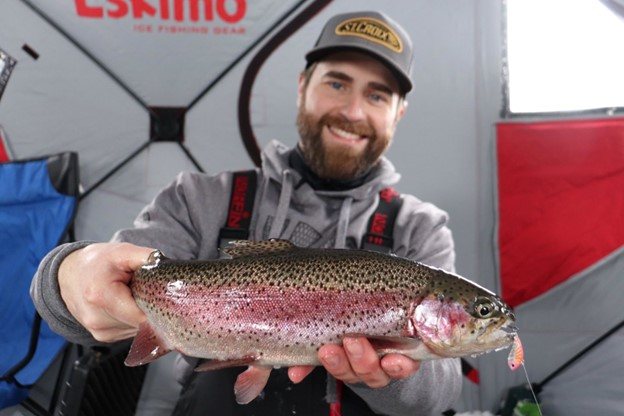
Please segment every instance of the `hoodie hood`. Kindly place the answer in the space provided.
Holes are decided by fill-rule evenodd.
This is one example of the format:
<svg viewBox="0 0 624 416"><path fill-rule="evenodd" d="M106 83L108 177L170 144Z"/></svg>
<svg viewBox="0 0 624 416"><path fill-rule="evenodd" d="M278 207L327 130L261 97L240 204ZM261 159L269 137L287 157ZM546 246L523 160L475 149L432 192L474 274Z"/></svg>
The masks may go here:
<svg viewBox="0 0 624 416"><path fill-rule="evenodd" d="M370 202L376 200L380 191L397 183L400 177L391 163L384 158L368 173L364 181L351 189L335 190L314 189L290 163L291 152L297 151L273 140L265 148L262 154L262 195L264 208L259 217L259 226L255 238L259 239L274 238L284 238L290 240L297 245L342 248L346 247L348 237L352 237L357 241L357 236L361 235L366 225L366 220L374 207Z"/></svg>

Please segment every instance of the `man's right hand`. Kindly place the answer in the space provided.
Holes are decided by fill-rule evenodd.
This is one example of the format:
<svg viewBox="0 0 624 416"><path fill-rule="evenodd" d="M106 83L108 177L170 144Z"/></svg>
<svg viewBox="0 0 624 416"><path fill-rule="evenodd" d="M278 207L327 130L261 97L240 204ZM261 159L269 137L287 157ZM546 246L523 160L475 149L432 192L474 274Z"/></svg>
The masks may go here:
<svg viewBox="0 0 624 416"><path fill-rule="evenodd" d="M127 243L97 243L75 251L65 258L61 264L58 277L61 296L71 314L100 342L114 342L136 336L138 325L146 319L145 315L138 307L132 295L128 284L135 270L142 266L153 249L137 246Z"/></svg>

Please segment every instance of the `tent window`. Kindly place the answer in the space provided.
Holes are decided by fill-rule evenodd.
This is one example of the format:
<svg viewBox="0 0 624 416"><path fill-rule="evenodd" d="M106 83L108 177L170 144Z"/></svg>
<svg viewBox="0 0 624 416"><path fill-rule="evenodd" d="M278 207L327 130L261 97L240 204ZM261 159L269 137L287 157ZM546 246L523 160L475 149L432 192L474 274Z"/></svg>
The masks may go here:
<svg viewBox="0 0 624 416"><path fill-rule="evenodd" d="M624 0L506 0L506 41L504 65L504 116L532 113L577 112L585 111L614 113L624 111L624 54L621 49L624 36Z"/></svg>
<svg viewBox="0 0 624 416"><path fill-rule="evenodd" d="M16 63L16 60L0 49L0 100L7 84L12 70Z"/></svg>

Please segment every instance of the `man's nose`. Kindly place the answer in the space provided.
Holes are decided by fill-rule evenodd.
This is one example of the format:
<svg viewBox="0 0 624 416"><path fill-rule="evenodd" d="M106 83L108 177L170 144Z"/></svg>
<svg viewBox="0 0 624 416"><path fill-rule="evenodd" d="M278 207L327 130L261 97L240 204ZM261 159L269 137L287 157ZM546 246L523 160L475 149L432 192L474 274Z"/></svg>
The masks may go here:
<svg viewBox="0 0 624 416"><path fill-rule="evenodd" d="M343 104L341 109L341 113L344 117L350 121L357 121L365 119L364 102L363 98L355 94L350 94L345 100Z"/></svg>

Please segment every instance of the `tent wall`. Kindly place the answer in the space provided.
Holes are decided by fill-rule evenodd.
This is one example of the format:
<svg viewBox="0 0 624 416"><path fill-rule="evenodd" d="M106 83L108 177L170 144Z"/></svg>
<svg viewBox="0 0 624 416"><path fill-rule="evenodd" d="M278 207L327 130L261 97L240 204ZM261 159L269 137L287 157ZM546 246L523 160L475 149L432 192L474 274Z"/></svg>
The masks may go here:
<svg viewBox="0 0 624 416"><path fill-rule="evenodd" d="M274 137L292 145L296 142L295 115L297 73L304 67L303 52L311 47L327 17L338 12L357 9L381 9L403 24L412 35L416 53L413 91L408 98L408 112L399 127L389 156L403 176L399 189L435 203L449 212L458 253L457 272L498 291L492 242L494 230L493 169L493 149L494 127L502 104L500 78L501 44L501 1L420 0L398 0L382 4L371 0L336 0L284 43L267 61L261 69L252 93L252 121L260 146ZM80 154L85 179L92 185L106 169L134 150L147 138L149 117L97 67L19 0L4 0L0 6L0 46L19 61L0 103L0 123L15 141L12 146L18 158L59 150L77 150ZM173 179L177 171L194 168L173 143L159 143L149 148L82 201L77 221L77 238L82 239L106 240L117 228L129 226L140 207L151 199L159 188ZM185 129L186 143L198 152L201 163L208 173L251 167L251 161L245 152L237 126L237 94L249 55L221 80L187 115ZM501 386L510 382L499 379L505 364L504 353L495 353L480 359L481 389L466 388L460 409L494 409L500 400ZM167 57L180 56L177 65L186 66L185 53L205 58L192 61L198 72L212 64L211 57L173 45ZM177 105L188 101L169 89L142 94L146 99L158 97L151 105ZM146 79L131 84L150 90L149 67L143 73L126 68L128 75ZM25 43L40 51L40 58L36 61L21 49ZM60 87L47 94L41 94L45 82L56 82ZM120 51L130 62L144 59L144 55ZM106 146L94 149L86 140L94 137ZM68 75L50 80L45 76L46 70ZM89 43L97 43L98 37L92 34L83 39ZM171 94L171 103L163 102Z"/></svg>

